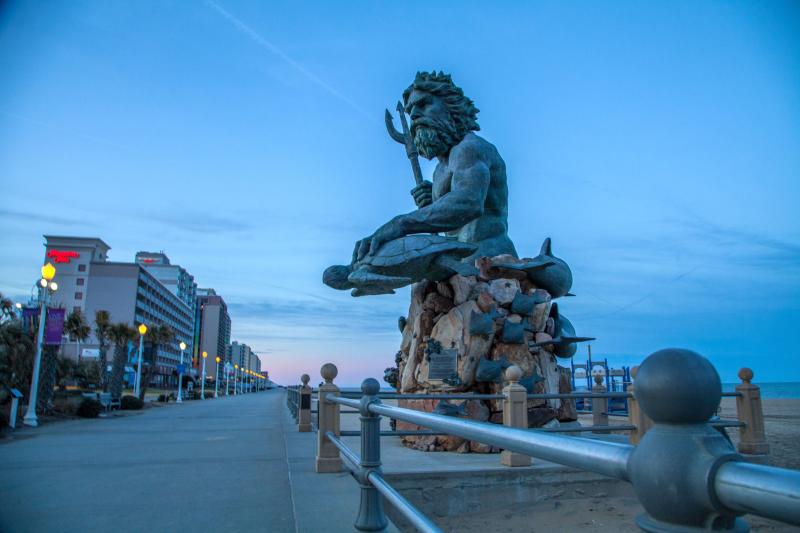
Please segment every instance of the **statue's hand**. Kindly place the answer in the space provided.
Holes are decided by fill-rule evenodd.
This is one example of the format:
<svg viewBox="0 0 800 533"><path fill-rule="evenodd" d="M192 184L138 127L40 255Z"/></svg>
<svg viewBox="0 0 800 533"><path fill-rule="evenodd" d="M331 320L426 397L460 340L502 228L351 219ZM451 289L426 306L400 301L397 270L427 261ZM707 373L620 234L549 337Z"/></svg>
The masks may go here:
<svg viewBox="0 0 800 533"><path fill-rule="evenodd" d="M424 207L432 203L432 182L425 180L410 191L418 208Z"/></svg>
<svg viewBox="0 0 800 533"><path fill-rule="evenodd" d="M354 264L361 259L366 256L369 251L370 245L372 239L372 235L369 236L357 241L354 248L351 264Z"/></svg>
<svg viewBox="0 0 800 533"><path fill-rule="evenodd" d="M403 236L404 234L400 226L399 217L396 217L382 226L372 235L363 239L359 240L356 244L353 256L353 263L361 260L369 254L373 254L386 242Z"/></svg>

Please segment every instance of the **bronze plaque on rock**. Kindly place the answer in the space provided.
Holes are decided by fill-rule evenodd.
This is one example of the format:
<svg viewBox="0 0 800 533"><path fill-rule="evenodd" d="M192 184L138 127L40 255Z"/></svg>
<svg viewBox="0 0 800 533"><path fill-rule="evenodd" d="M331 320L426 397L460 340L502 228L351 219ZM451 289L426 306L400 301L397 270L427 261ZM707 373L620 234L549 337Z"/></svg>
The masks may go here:
<svg viewBox="0 0 800 533"><path fill-rule="evenodd" d="M437 352L432 352L428 355L429 359L428 372L428 380L443 380L452 378L457 375L458 353L456 349L445 349Z"/></svg>

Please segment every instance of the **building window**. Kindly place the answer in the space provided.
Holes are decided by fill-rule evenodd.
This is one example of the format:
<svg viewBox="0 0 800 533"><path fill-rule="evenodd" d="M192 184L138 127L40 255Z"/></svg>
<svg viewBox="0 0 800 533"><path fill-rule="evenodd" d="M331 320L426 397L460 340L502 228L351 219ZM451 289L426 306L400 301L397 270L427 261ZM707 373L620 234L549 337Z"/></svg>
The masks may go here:
<svg viewBox="0 0 800 533"><path fill-rule="evenodd" d="M85 272L86 270L86 265L84 264L79 264L78 267L78 271L81 272Z"/></svg>
<svg viewBox="0 0 800 533"><path fill-rule="evenodd" d="M81 307L79 306L74 306L73 308L73 312L76 313L82 312L81 311Z"/></svg>
<svg viewBox="0 0 800 533"><path fill-rule="evenodd" d="M81 300L83 296L83 293L81 292L76 292L75 295L75 300Z"/></svg>
<svg viewBox="0 0 800 533"><path fill-rule="evenodd" d="M77 278L76 284L79 286L83 286L85 282L85 278Z"/></svg>

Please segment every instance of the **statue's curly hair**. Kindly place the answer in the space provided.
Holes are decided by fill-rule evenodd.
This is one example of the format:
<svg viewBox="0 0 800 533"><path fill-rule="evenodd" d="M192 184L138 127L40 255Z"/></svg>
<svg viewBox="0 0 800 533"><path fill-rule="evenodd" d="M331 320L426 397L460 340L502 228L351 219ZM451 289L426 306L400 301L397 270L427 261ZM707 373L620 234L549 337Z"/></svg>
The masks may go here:
<svg viewBox="0 0 800 533"><path fill-rule="evenodd" d="M437 74L435 70L431 72L417 72L414 82L403 92L403 103L407 106L409 96L413 90L417 90L427 92L443 99L450 112L459 139L463 138L468 132L481 130L476 120L479 110L475 106L472 100L465 96L461 88L457 87L453 82L450 75L441 71Z"/></svg>

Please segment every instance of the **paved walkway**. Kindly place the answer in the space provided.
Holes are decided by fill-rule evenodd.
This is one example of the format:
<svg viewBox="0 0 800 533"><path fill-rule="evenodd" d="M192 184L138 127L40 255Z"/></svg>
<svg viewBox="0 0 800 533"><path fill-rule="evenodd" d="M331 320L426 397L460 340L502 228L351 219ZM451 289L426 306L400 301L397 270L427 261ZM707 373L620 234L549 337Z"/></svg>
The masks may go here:
<svg viewBox="0 0 800 533"><path fill-rule="evenodd" d="M17 430L12 438L0 439L0 531L7 533L25 532L162 531L192 531L351 532L359 500L358 486L348 474L317 475L313 472L314 434L300 434L291 426L282 389L267 392L149 409L129 416L61 422Z"/></svg>

